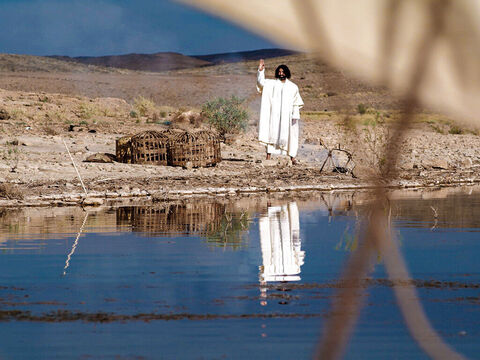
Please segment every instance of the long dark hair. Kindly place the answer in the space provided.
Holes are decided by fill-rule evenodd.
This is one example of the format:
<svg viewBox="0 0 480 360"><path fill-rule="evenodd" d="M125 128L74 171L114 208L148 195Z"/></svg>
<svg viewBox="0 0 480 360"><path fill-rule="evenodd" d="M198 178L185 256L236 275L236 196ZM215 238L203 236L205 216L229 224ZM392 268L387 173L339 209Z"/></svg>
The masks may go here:
<svg viewBox="0 0 480 360"><path fill-rule="evenodd" d="M275 71L275 78L279 78L279 70L282 68L285 74L287 79L290 79L291 75L291 73L288 67L287 66L282 64L277 67Z"/></svg>

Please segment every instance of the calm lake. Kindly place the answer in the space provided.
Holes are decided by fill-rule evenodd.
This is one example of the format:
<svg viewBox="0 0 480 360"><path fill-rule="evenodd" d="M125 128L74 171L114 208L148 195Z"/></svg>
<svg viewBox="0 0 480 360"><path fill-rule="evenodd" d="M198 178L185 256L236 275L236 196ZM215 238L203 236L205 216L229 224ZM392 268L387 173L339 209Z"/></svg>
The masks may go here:
<svg viewBox="0 0 480 360"><path fill-rule="evenodd" d="M332 302L336 300L343 266L359 245L355 230L368 201L366 193L307 195L302 198L247 198L163 203L150 206L119 206L85 210L78 208L31 208L0 211L0 359L288 359L310 359L323 332ZM449 346L468 358L478 358L480 353L480 187L422 192L394 192L390 210L397 244L409 269L413 285L431 325ZM379 255L364 286L367 296L345 352L346 359L428 359L410 334L397 304L382 261Z"/></svg>

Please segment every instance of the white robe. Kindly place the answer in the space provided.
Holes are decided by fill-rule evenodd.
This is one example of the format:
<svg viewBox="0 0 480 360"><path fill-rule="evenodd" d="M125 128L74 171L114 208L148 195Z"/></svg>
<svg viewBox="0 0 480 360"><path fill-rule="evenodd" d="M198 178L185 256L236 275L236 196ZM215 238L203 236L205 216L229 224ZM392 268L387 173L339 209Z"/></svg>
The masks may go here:
<svg viewBox="0 0 480 360"><path fill-rule="evenodd" d="M297 156L298 146L300 108L304 105L297 86L287 79L284 83L278 79L273 80L269 79L265 79L265 70L258 71L257 78L257 89L262 95L259 125L259 141L267 146L267 153L283 154L287 154L292 157ZM294 125L292 119L297 119Z"/></svg>
<svg viewBox="0 0 480 360"><path fill-rule="evenodd" d="M260 283L265 283L271 281L296 281L300 280L301 267L304 262L305 253L301 249L301 242L299 234L299 215L297 205L294 201L287 205L270 207L268 209L268 215L264 216L259 219L259 227L263 265L260 269Z"/></svg>

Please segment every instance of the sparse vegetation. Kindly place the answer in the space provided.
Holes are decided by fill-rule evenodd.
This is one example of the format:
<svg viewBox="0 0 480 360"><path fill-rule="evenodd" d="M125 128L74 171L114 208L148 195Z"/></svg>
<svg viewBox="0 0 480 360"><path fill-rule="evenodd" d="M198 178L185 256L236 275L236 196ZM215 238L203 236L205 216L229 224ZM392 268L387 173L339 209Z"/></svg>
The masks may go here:
<svg viewBox="0 0 480 360"><path fill-rule="evenodd" d="M201 115L206 118L207 122L217 130L224 139L226 134L234 134L245 130L248 122L248 113L242 106L243 100L235 96L228 99L221 97L203 104Z"/></svg>
<svg viewBox="0 0 480 360"><path fill-rule="evenodd" d="M449 134L463 134L463 130L459 127L455 125L452 125L449 130Z"/></svg>
<svg viewBox="0 0 480 360"><path fill-rule="evenodd" d="M383 171L386 160L384 157L385 152L385 148L390 139L389 127L385 123L384 119L380 112L377 112L374 118L370 118L364 125L363 132L363 142L366 147L365 154L361 154L366 158L368 164L373 171L381 173Z"/></svg>
<svg viewBox="0 0 480 360"><path fill-rule="evenodd" d="M16 120L20 120L24 118L25 117L25 113L22 109L16 108L11 110L10 110L9 114L12 119Z"/></svg>
<svg viewBox="0 0 480 360"><path fill-rule="evenodd" d="M361 103L357 105L357 109L358 113L362 115L366 113L367 112L367 108L365 104Z"/></svg>
<svg viewBox="0 0 480 360"><path fill-rule="evenodd" d="M82 119L87 119L85 120L92 118L96 113L96 109L94 105L87 103L81 103L76 113L78 117Z"/></svg>
<svg viewBox="0 0 480 360"><path fill-rule="evenodd" d="M146 116L154 114L156 110L156 106L154 102L153 101L142 96L140 96L134 99L134 107L136 112L141 116Z"/></svg>
<svg viewBox="0 0 480 360"><path fill-rule="evenodd" d="M349 117L348 115L341 118L340 125L349 133L356 132L356 125L354 120L350 115Z"/></svg>
<svg viewBox="0 0 480 360"><path fill-rule="evenodd" d="M51 126L50 126L47 125L43 127L43 132L47 135L53 136L58 135L58 132Z"/></svg>
<svg viewBox="0 0 480 360"><path fill-rule="evenodd" d="M56 121L60 123L65 116L65 114L63 111L59 110L54 110L56 111L47 111L45 114L45 118L48 120Z"/></svg>
<svg viewBox="0 0 480 360"><path fill-rule="evenodd" d="M204 122L204 118L203 114L200 113L193 110L186 111L178 110L173 114L172 119L172 123L176 125L184 124L182 125L188 124L194 127L198 127Z"/></svg>
<svg viewBox="0 0 480 360"><path fill-rule="evenodd" d="M14 200L14 199L18 200L22 200L24 197L22 193L20 192L16 186L8 183L4 183L0 184L0 198L6 198L4 199Z"/></svg>
<svg viewBox="0 0 480 360"><path fill-rule="evenodd" d="M112 110L107 107L103 107L99 109L99 113L101 116L108 117L114 117L115 115L115 114Z"/></svg>
<svg viewBox="0 0 480 360"><path fill-rule="evenodd" d="M433 130L437 133L441 134L445 134L445 132L442 128L442 127L436 124L432 123L430 124Z"/></svg>
<svg viewBox="0 0 480 360"><path fill-rule="evenodd" d="M10 169L10 172L15 172L18 166L20 151L18 147L19 143L18 140L15 139L11 141L7 141L5 144L5 148L3 148L0 152L0 157L7 165Z"/></svg>

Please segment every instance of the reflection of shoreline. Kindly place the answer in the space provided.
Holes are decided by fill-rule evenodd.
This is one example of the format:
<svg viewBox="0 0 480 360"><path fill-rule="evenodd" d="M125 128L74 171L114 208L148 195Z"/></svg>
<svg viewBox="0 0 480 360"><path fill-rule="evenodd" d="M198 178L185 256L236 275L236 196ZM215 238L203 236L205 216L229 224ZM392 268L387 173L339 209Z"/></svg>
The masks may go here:
<svg viewBox="0 0 480 360"><path fill-rule="evenodd" d="M217 202L194 202L182 204L172 203L167 203L160 206L144 207L126 207L118 208L116 212L116 222L118 227L131 226L131 231L150 235L163 236L192 236L205 235L214 231L219 227L221 219L225 212L225 205Z"/></svg>
<svg viewBox="0 0 480 360"><path fill-rule="evenodd" d="M176 207L190 219L190 223L180 220L181 216L175 215L177 219L171 219L169 223L178 227L173 231L158 229L159 235L178 234L184 231L202 233L201 217L211 216L201 212L196 214L194 209L188 209L189 204L197 204L208 203L212 211L220 218L225 214L239 214L243 212L258 213L266 213L265 199L275 206L280 206L287 201L285 194L274 194L268 197L258 196L223 199L195 200L179 202L168 202L146 206L134 206L145 209L146 217L142 220L140 213L136 215L136 225L132 224L130 215L118 215L125 207L96 208L89 210L90 214L84 232L107 233L111 234L134 231L142 232L142 229L155 229L147 224L155 218L147 214L157 212L161 218L163 209ZM444 188L434 191L392 190L390 194L393 220L414 220L411 226L443 228L470 228L479 227L480 219L476 215L480 210L480 201L470 202L468 209L457 205L466 197L480 197L480 185L466 187ZM35 244L32 242L21 244L26 248L40 247L39 240L62 239L69 238L77 233L85 214L81 207L27 207L11 209L5 208L0 209L0 249L6 249L22 247L14 240L34 240ZM296 202L307 222L311 216L317 217L319 211L331 217L356 216L369 202L368 194L363 192L327 192L322 193L295 193Z"/></svg>
<svg viewBox="0 0 480 360"><path fill-rule="evenodd" d="M299 222L299 214L296 202L291 202L286 205L276 206L269 206L267 210L267 215L259 218L259 227L261 248L263 265L259 267L259 281L261 285L261 298L266 299L267 295L265 285L269 282L277 282L300 281L301 267L304 263L305 252L301 250L301 244ZM264 300L261 305L267 305Z"/></svg>
<svg viewBox="0 0 480 360"><path fill-rule="evenodd" d="M206 238L208 245L237 248L242 246L243 240L242 236L243 232L248 230L250 219L247 211L242 212L229 210L226 204L212 201L206 202L178 203L166 203L161 206L147 207L125 207L117 209L116 225L122 228L129 225L132 232L138 232L141 236L176 237L200 236Z"/></svg>

